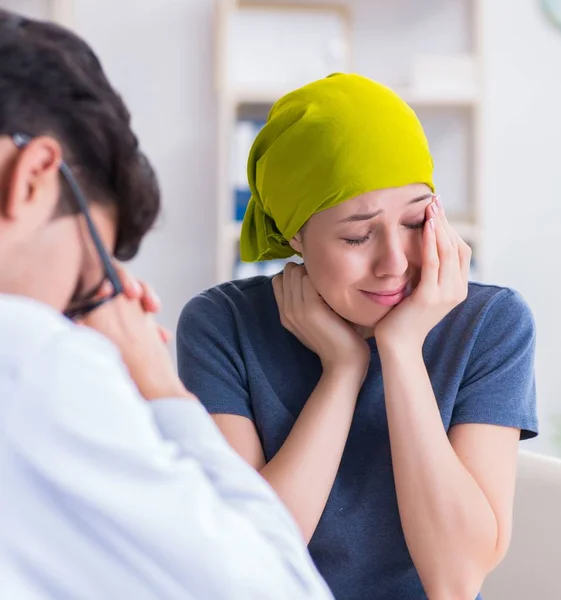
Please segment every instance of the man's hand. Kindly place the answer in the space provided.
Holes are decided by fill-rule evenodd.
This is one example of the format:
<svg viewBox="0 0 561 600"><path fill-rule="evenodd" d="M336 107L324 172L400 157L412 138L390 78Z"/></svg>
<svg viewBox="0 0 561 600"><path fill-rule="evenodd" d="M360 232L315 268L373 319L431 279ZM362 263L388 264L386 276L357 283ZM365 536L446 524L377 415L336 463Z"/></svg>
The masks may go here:
<svg viewBox="0 0 561 600"><path fill-rule="evenodd" d="M194 398L181 383L166 345L170 338L169 333L157 324L152 313L159 309L157 298L148 286L139 284L127 274L123 267L119 266L118 271L125 288L125 294L117 297L93 311L80 320L80 324L93 328L111 340L119 349L126 365L141 394L145 399L150 400L167 397L183 397ZM107 288L99 293L107 293Z"/></svg>

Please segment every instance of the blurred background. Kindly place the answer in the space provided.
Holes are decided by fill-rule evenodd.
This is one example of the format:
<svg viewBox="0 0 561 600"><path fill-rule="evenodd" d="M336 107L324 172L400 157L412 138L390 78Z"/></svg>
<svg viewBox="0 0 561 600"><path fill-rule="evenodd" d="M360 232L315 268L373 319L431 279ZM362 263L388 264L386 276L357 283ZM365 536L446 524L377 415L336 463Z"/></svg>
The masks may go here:
<svg viewBox="0 0 561 600"><path fill-rule="evenodd" d="M514 287L522 293L533 310L538 326L537 383L542 436L524 446L544 454L561 456L560 278L561 210L559 175L561 168L561 0L336 0L328 2L288 0L284 2L215 0L0 0L0 6L36 17L55 19L77 31L94 47L110 77L130 107L136 132L159 175L163 194L164 214L132 265L132 272L155 285L164 303L162 322L173 331L183 304L201 290L223 280L278 270L280 265L240 265L237 252L240 223L248 198L245 164L249 148L274 100L290 89L336 71L354 71L378 80L398 90L417 112L427 132L435 160L437 188L458 230L473 247L472 279Z"/></svg>

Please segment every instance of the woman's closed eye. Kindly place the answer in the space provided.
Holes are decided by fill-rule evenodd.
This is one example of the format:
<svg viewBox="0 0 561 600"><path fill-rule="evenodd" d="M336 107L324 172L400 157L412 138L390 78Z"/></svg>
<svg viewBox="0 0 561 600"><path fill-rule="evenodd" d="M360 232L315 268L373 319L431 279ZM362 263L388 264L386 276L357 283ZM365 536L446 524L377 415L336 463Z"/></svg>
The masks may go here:
<svg viewBox="0 0 561 600"><path fill-rule="evenodd" d="M424 228L426 221L425 217L420 221L415 223L407 224L403 225L408 229L413 230L419 230Z"/></svg>
<svg viewBox="0 0 561 600"><path fill-rule="evenodd" d="M364 236L360 237L352 238L343 238L344 242L352 246L359 246L365 244L370 238L371 237L371 233L370 232Z"/></svg>
<svg viewBox="0 0 561 600"><path fill-rule="evenodd" d="M344 237L343 240L346 244L353 246L360 246L368 242L372 236L372 232L368 232L368 233L362 236L352 237ZM417 230L421 230L425 227L426 219L424 218L417 222L404 224L403 225L406 229L415 231Z"/></svg>

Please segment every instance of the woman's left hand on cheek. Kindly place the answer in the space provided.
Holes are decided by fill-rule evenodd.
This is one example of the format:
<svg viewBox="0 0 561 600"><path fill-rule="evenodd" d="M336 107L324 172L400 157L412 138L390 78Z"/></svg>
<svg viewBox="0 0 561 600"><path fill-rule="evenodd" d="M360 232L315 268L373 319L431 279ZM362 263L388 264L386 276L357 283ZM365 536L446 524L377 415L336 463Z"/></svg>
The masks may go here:
<svg viewBox="0 0 561 600"><path fill-rule="evenodd" d="M448 313L466 299L471 255L471 249L451 226L447 219L439 198L436 197L426 210L426 221L423 233L422 263L420 281L416 289L376 325L374 333L378 344L402 344L422 346L427 335Z"/></svg>

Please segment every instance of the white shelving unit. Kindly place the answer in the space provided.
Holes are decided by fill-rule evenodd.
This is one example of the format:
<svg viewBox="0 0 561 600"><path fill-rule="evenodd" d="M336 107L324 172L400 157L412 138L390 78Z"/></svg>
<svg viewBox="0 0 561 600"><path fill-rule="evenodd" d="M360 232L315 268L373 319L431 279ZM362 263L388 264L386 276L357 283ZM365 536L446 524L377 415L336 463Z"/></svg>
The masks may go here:
<svg viewBox="0 0 561 600"><path fill-rule="evenodd" d="M71 28L74 26L74 0L51 0L52 7L51 8L51 18L58 23L66 27Z"/></svg>
<svg viewBox="0 0 561 600"><path fill-rule="evenodd" d="M72 27L74 20L74 0L0 0L0 8L20 13L30 18L43 19L49 19L68 27Z"/></svg>
<svg viewBox="0 0 561 600"><path fill-rule="evenodd" d="M429 94L425 94L413 90L393 88L407 103L414 107L428 106L429 107L466 107L470 108L479 105L479 98L477 94L469 93L462 94L451 92L447 93L443 92ZM279 86L270 88L250 87L238 87L232 90L230 101L236 105L265 105L270 106L281 97L292 90L293 88Z"/></svg>
<svg viewBox="0 0 561 600"><path fill-rule="evenodd" d="M483 278L484 267L481 263L482 228L480 207L482 155L481 141L481 91L480 87L482 62L481 31L481 0L425 0L425 11L434 11L438 23L448 21L451 25L446 34L450 39L439 43L433 52L429 43L420 53L413 43L406 57L401 56L401 77L390 78L384 71L393 72L386 63L399 60L385 52L382 39L378 48L372 46L371 38L380 38L368 30L369 18L374 26L383 28L389 44L394 43L389 26L399 21L385 0L342 0L336 8L349 16L350 63L348 71L360 73L387 84L400 94L417 112L426 130L435 160L435 179L438 190L443 196L449 217L460 234L474 249L473 278ZM257 7L289 10L295 25L305 9L333 8L312 0L304 1L293 0L286 3L244 0L219 0L217 14L217 61L216 84L218 104L218 153L216 281L224 281L235 277L241 222L234 220L234 192L232 182L232 141L238 120L249 118L264 120L273 102L299 85L269 82L254 84L233 82L229 71L234 53L232 28L243 11ZM402 66L409 68L419 54L429 55L433 53L437 57L464 56L472 62L475 75L471 85L420 85ZM406 23L402 32L396 32L396 36L415 40L423 37L423 21ZM419 10L417 0L399 0L392 10L407 12ZM384 56L371 66L369 56ZM454 48L455 38L463 39L463 46ZM388 28L381 22L388 19ZM452 3L456 12L450 10Z"/></svg>

